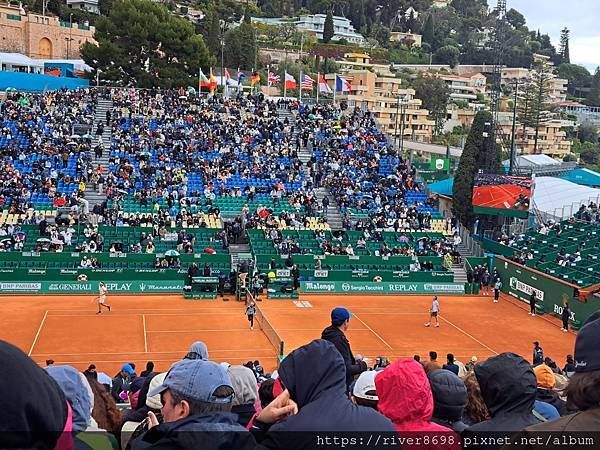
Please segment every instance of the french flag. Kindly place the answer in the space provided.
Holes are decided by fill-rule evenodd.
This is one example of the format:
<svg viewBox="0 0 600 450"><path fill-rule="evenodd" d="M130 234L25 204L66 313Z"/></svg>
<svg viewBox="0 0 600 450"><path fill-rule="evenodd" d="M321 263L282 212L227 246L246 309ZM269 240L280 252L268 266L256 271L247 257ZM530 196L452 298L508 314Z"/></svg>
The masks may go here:
<svg viewBox="0 0 600 450"><path fill-rule="evenodd" d="M335 77L335 86L336 92L348 92L352 89L351 83L342 77L336 74Z"/></svg>
<svg viewBox="0 0 600 450"><path fill-rule="evenodd" d="M319 92L322 93L332 93L332 90L327 83L323 75L319 74L319 81L318 79L319 85Z"/></svg>

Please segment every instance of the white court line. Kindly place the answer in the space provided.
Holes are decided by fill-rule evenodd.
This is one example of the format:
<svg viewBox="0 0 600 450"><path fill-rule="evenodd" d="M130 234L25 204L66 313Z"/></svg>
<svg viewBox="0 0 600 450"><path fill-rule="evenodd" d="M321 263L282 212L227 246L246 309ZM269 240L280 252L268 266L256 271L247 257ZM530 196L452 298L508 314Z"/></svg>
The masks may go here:
<svg viewBox="0 0 600 450"><path fill-rule="evenodd" d="M144 341L144 351L147 352L147 336L146 323L145 316L146 315L142 314L143 327Z"/></svg>
<svg viewBox="0 0 600 450"><path fill-rule="evenodd" d="M237 316L240 314L238 312L226 313L217 313L205 312L191 313L188 311L181 310L183 311L180 313L166 313L162 314L158 313L144 314L147 316L201 316L220 315L225 316L229 315L233 316ZM86 314L50 314L49 317L95 317L96 313L88 313ZM142 315L142 310L135 310L140 312L136 313L138 314L133 313L125 314L118 314L123 311L116 311L117 315L113 310L112 316L124 317L138 315Z"/></svg>
<svg viewBox="0 0 600 450"><path fill-rule="evenodd" d="M496 355L500 354L494 350L473 336L460 328L447 319L446 319L440 315L439 317L450 325L470 338Z"/></svg>
<svg viewBox="0 0 600 450"><path fill-rule="evenodd" d="M368 325L355 314L352 314L352 317L356 318L359 321L369 330L380 340L385 344L388 348L393 350L393 347L391 346L377 333Z"/></svg>
<svg viewBox="0 0 600 450"><path fill-rule="evenodd" d="M90 360L76 361L64 360L56 359L55 362L58 365L87 364L85 365L90 364ZM165 362L172 363L177 361L181 358L165 359L157 359L153 358L152 361L156 363L157 362ZM102 360L100 361L96 361L96 364L113 363L117 363L122 364L124 360ZM256 356L262 360L277 360L279 357L271 356ZM249 357L231 355L227 359L235 358L245 360ZM42 362L37 364L42 364Z"/></svg>
<svg viewBox="0 0 600 450"><path fill-rule="evenodd" d="M34 357L57 356L72 356L95 355L135 355L139 354L142 355L146 353L153 354L187 354L189 350L189 347L182 350L145 352L140 351L136 352L133 351L129 352L122 352L118 353L112 352L96 352L62 353L36 354L28 355ZM272 348L267 349L245 350L236 349L214 350L211 347L210 351L211 353L246 352L272 352Z"/></svg>
<svg viewBox="0 0 600 450"><path fill-rule="evenodd" d="M243 328L241 329L204 329L182 330L148 330L147 333L176 333L205 332L245 332L254 333L254 331L248 328Z"/></svg>
<svg viewBox="0 0 600 450"><path fill-rule="evenodd" d="M48 314L48 310L46 310L33 341L33 342L30 349L27 356L31 356L32 353L40 334Z"/></svg>

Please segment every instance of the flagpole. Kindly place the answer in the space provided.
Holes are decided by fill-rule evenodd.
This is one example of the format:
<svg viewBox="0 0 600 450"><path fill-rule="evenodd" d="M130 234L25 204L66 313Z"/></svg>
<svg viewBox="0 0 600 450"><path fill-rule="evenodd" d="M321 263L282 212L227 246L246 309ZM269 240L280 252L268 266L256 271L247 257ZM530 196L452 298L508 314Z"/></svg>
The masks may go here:
<svg viewBox="0 0 600 450"><path fill-rule="evenodd" d="M198 88L199 97L201 98L202 78L201 80L201 78L202 70L200 66L198 76L199 81Z"/></svg>
<svg viewBox="0 0 600 450"><path fill-rule="evenodd" d="M317 106L319 104L319 100L320 84L320 72L318 72L317 75L317 87L316 98L316 102Z"/></svg>
<svg viewBox="0 0 600 450"><path fill-rule="evenodd" d="M301 69L300 73L299 86L299 102L302 103L302 85L303 73Z"/></svg>
<svg viewBox="0 0 600 450"><path fill-rule="evenodd" d="M284 71L284 99L287 99L287 73L288 72Z"/></svg>
<svg viewBox="0 0 600 450"><path fill-rule="evenodd" d="M333 103L335 106L336 100L337 82L337 73L335 73L334 76L334 84L333 99Z"/></svg>

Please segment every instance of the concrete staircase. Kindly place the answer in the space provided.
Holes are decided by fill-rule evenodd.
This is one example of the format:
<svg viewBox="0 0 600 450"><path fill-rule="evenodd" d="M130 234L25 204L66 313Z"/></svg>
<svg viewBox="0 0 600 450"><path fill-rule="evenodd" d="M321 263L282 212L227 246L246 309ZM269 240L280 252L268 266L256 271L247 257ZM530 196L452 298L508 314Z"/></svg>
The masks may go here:
<svg viewBox="0 0 600 450"><path fill-rule="evenodd" d="M329 201L329 205L327 209L324 213L326 215L327 221L330 226L332 230L338 230L342 229L343 219L341 214L336 200L331 193L328 188L323 187L315 188L315 193L318 200L319 205L322 205L323 198L328 197Z"/></svg>
<svg viewBox="0 0 600 450"><path fill-rule="evenodd" d="M109 168L109 162L110 146L112 135L112 124L106 125L106 112L110 110L112 112L113 105L112 100L99 98L96 106L94 123L93 127L92 148L95 148L99 140L95 133L100 123L105 124L102 136L103 146L104 149L102 158L96 159L92 151L93 164L95 168L99 164L104 168L104 178L108 174ZM93 189L86 191L86 198L89 202L90 211L93 209L94 205L99 204L106 200L106 195L103 191L102 195Z"/></svg>
<svg viewBox="0 0 600 450"><path fill-rule="evenodd" d="M229 244L229 251L231 255L231 259L232 269L236 270L238 266L239 262L245 259L250 260L252 259L251 254L251 250L249 244L245 243L241 244L239 243L237 244Z"/></svg>
<svg viewBox="0 0 600 450"><path fill-rule="evenodd" d="M467 281L467 276L466 272L462 263L458 263L460 264L452 264L451 268L450 269L452 273L453 271L454 277L454 282L459 283L466 283Z"/></svg>

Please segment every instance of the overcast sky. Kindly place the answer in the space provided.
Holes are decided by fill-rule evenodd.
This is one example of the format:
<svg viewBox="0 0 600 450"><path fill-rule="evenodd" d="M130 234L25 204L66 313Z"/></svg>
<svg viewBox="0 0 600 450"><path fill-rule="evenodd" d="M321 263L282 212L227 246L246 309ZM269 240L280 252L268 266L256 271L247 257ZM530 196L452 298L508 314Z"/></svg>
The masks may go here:
<svg viewBox="0 0 600 450"><path fill-rule="evenodd" d="M507 0L507 9L514 8L525 16L528 28L536 30L538 29L550 35L554 45L558 48L561 29L565 26L571 30L570 47L570 55L572 63L584 65L592 71L600 64L600 0ZM496 0L489 1L490 6L497 4Z"/></svg>

